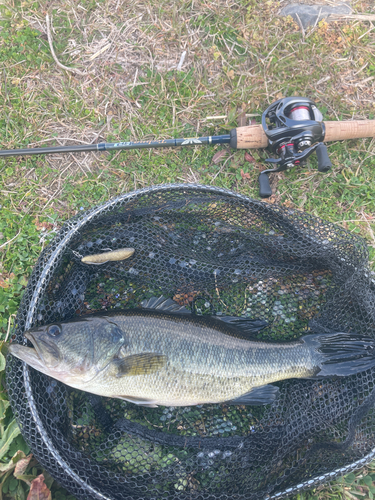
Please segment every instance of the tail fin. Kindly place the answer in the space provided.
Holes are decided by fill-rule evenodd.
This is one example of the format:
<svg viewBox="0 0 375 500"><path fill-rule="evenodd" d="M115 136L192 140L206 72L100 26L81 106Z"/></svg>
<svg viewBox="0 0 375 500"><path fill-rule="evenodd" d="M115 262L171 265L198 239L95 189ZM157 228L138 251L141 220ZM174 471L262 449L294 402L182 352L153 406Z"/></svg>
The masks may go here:
<svg viewBox="0 0 375 500"><path fill-rule="evenodd" d="M373 338L347 333L336 333L327 335L310 335L302 338L304 341L314 347L316 351L322 355L319 365L320 370L315 376L319 378L327 376L349 376L369 369L375 367L375 341Z"/></svg>

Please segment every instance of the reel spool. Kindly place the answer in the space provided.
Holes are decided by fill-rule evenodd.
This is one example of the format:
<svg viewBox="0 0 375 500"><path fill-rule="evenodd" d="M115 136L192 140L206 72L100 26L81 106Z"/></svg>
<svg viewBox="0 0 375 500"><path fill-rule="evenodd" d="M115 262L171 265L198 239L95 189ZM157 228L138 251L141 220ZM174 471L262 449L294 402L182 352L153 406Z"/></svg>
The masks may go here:
<svg viewBox="0 0 375 500"><path fill-rule="evenodd" d="M268 174L272 172L280 172L302 164L313 152L317 152L318 162L318 171L327 172L332 165L329 159L327 149L323 142L325 135L325 128L322 114L311 99L298 97L291 97L281 99L270 105L262 115L262 125L269 142L270 150L280 158L269 158L264 160L277 168L265 170L259 175L260 193L261 198L271 197L272 192L269 182Z"/></svg>

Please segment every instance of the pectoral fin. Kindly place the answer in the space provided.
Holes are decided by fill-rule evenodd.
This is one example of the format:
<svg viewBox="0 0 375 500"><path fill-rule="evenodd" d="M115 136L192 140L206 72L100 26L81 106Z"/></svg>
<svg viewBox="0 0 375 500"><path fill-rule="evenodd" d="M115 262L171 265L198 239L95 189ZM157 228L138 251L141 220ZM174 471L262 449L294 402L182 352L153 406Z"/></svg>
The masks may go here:
<svg viewBox="0 0 375 500"><path fill-rule="evenodd" d="M262 405L271 404L278 398L279 388L270 384L254 388L247 393L233 400L227 402L228 404L245 405Z"/></svg>
<svg viewBox="0 0 375 500"><path fill-rule="evenodd" d="M126 376L145 375L153 373L164 367L167 361L167 356L154 353L144 353L127 356L123 358L117 359L113 361L116 367L116 376L119 377Z"/></svg>

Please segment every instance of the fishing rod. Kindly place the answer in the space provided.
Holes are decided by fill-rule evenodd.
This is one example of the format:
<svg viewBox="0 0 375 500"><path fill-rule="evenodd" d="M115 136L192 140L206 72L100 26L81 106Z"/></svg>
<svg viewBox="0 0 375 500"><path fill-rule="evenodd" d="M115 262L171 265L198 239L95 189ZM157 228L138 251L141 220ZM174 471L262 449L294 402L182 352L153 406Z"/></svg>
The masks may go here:
<svg viewBox="0 0 375 500"><path fill-rule="evenodd" d="M167 139L133 142L101 143L88 145L29 148L10 150L0 150L0 157L61 153L70 153L100 151L108 151L175 147L190 146L228 144L234 149L248 149L269 148L279 158L269 158L264 161L275 167L261 172L259 176L260 195L263 199L272 195L268 174L283 171L297 166L301 166L312 153L316 152L318 160L318 170L325 173L332 167L324 141L332 141L370 137L375 137L375 120L323 121L322 114L312 100L302 97L290 97L280 99L270 105L262 115L262 123L233 129L226 135L186 138Z"/></svg>

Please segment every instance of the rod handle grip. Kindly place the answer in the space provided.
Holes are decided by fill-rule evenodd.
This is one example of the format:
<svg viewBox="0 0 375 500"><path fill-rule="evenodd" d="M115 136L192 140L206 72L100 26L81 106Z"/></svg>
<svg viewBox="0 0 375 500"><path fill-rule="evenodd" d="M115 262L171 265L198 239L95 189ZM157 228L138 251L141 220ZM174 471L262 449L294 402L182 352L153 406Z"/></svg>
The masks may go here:
<svg viewBox="0 0 375 500"><path fill-rule="evenodd" d="M362 138L371 137L375 137L375 120L350 120L346 121L324 121L325 131L325 135L324 140L325 142L341 140Z"/></svg>
<svg viewBox="0 0 375 500"><path fill-rule="evenodd" d="M239 127L230 131L230 146L234 149L253 149L266 148L268 145L268 139L263 129L262 125L256 124L243 127Z"/></svg>
<svg viewBox="0 0 375 500"><path fill-rule="evenodd" d="M324 121L325 133L324 141L327 142L341 140L362 138L371 137L375 137L375 120L350 120L346 121ZM233 149L251 149L266 148L268 145L268 139L261 124L256 124L238 128L231 130L230 135L231 136L230 145Z"/></svg>
<svg viewBox="0 0 375 500"><path fill-rule="evenodd" d="M317 147L316 152L318 160L318 170L321 172L327 172L331 169L332 165L332 164L329 158L328 153L327 146L326 148L325 144L322 143Z"/></svg>
<svg viewBox="0 0 375 500"><path fill-rule="evenodd" d="M267 174L261 173L258 178L259 182L259 189L260 197L263 198L267 198L271 196L272 195L272 191L270 186L269 179Z"/></svg>

